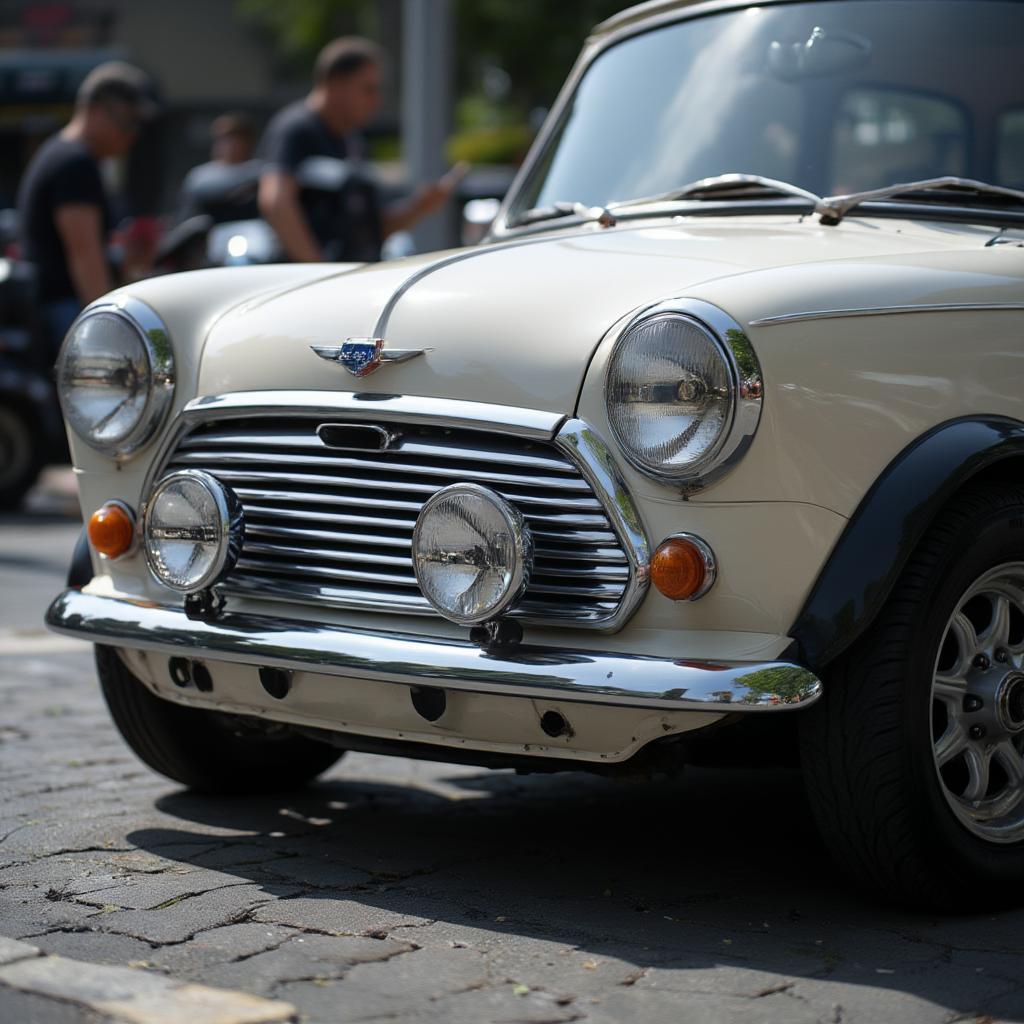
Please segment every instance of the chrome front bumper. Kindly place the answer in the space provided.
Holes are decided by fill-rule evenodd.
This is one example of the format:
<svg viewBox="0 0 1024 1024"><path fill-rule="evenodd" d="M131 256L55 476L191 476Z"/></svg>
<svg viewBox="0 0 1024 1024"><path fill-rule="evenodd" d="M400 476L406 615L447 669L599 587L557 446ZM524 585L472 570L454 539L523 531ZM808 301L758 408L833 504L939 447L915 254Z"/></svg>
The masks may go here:
<svg viewBox="0 0 1024 1024"><path fill-rule="evenodd" d="M821 695L821 682L806 668L787 662L737 663L694 662L599 651L573 650L527 645L495 651L461 641L227 613L212 622L188 620L183 610L134 599L90 594L73 588L59 595L47 612L46 623L53 631L104 645L212 660L313 672L326 675L498 695L641 708L723 712L784 710L808 705Z"/></svg>

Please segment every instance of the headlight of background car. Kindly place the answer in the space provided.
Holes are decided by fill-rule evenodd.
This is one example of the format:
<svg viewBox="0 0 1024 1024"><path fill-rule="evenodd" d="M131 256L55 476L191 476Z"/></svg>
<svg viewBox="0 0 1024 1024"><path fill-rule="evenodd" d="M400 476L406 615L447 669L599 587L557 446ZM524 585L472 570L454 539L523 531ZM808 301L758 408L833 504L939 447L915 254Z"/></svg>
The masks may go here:
<svg viewBox="0 0 1024 1024"><path fill-rule="evenodd" d="M616 342L608 367L606 387L607 410L613 434L631 463L644 473L662 481L703 485L723 470L751 439L759 418L762 388L759 364L741 328L719 310L694 302L717 321L715 331L681 309L657 309L628 326Z"/></svg>
<svg viewBox="0 0 1024 1024"><path fill-rule="evenodd" d="M148 441L168 410L174 387L173 358L168 332L154 312L137 300L125 300L122 304L99 306L87 311L73 325L64 342L58 362L58 387L63 413L73 431L89 445L113 457L122 459Z"/></svg>

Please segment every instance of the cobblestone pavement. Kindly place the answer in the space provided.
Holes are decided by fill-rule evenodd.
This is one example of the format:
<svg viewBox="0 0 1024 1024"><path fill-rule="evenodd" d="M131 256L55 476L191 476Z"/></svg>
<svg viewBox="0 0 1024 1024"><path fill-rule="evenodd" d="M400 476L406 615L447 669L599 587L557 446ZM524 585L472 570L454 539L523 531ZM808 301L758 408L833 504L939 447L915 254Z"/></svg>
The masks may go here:
<svg viewBox="0 0 1024 1024"><path fill-rule="evenodd" d="M188 1021L195 1024L303 1019L312 1022L664 1022L692 1024L1024 1021L1024 912L941 920L874 905L837 882L810 824L796 775L783 771L691 772L678 784L640 785L573 774L534 776L358 755L349 756L312 788L290 797L202 799L183 791L140 766L114 732L99 696L87 647L41 633L32 605L43 581L58 589L56 568L75 532L67 525L32 528L0 520L0 576L6 613L0 626L0 934L28 945L0 942L0 1022Z"/></svg>

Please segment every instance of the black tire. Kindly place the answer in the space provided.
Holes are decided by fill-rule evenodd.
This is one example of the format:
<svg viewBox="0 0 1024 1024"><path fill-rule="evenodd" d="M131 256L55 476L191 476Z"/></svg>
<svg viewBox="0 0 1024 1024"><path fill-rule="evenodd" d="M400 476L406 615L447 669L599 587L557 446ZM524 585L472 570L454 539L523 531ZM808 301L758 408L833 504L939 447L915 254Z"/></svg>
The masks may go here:
<svg viewBox="0 0 1024 1024"><path fill-rule="evenodd" d="M994 567L1024 560L1024 488L1008 485L981 485L959 494L947 505L912 556L879 617L868 633L825 672L823 698L801 717L801 756L807 791L820 831L835 860L857 881L876 894L923 909L971 911L1015 905L1024 895L1024 840L998 843L969 829L952 810L933 755L932 681L948 622L973 583Z"/></svg>
<svg viewBox="0 0 1024 1024"><path fill-rule="evenodd" d="M43 454L36 424L15 405L0 403L0 510L11 510L19 507L25 495L34 484L42 468Z"/></svg>
<svg viewBox="0 0 1024 1024"><path fill-rule="evenodd" d="M214 712L185 707L157 697L129 671L114 649L96 646L96 661L102 691L116 726L135 754L153 770L194 790L209 793L256 794L300 788L333 765L344 753L336 747L283 730L278 733L242 728L242 720Z"/></svg>

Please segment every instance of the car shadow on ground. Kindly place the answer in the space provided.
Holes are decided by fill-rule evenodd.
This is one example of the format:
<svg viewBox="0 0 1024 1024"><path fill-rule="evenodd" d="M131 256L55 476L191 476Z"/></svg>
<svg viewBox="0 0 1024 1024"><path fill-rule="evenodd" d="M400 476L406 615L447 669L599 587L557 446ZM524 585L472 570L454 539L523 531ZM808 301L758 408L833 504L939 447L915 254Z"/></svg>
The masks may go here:
<svg viewBox="0 0 1024 1024"><path fill-rule="evenodd" d="M158 807L183 825L136 831L129 840L155 854L206 867L216 847L218 870L261 885L268 899L287 881L300 890L260 906L258 919L350 933L353 902L391 922L413 917L443 924L455 945L463 928L539 939L633 965L641 972L661 968L680 971L722 967L902 991L958 1012L975 1012L981 1001L981 979L988 978L984 995L991 1000L993 975L1007 972L1007 990L1017 991L1012 975L1024 922L1021 912L953 918L933 917L886 905L849 887L834 869L814 829L797 773L788 770L690 771L681 781L655 784L628 783L574 773L523 776L446 767L438 780L406 786L353 778L330 778L296 795L255 798L207 798L180 792L158 800ZM244 863L230 863L233 845Z"/></svg>

